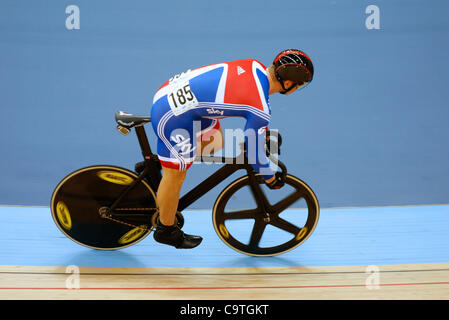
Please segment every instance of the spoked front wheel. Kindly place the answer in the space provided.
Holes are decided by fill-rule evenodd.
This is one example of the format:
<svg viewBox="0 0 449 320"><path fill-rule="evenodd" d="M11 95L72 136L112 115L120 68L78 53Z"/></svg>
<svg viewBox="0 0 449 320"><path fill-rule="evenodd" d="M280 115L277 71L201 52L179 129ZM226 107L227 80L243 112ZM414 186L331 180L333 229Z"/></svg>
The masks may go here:
<svg viewBox="0 0 449 320"><path fill-rule="evenodd" d="M265 186L263 179L259 176L244 176L236 180L224 189L217 199L213 209L213 221L215 229L220 238L230 247L242 253L254 256L271 256L281 254L291 250L299 246L311 235L317 224L319 216L319 203L312 189L300 179L287 173L285 186L277 190L272 190ZM242 209L242 203L248 204L248 200L252 200L253 204L250 208Z"/></svg>

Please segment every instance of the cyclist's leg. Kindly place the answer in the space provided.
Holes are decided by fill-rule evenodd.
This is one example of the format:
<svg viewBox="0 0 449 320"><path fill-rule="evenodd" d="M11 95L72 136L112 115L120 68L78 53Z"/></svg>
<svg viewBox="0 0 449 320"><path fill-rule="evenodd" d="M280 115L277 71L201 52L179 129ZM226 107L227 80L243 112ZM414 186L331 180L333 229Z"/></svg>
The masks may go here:
<svg viewBox="0 0 449 320"><path fill-rule="evenodd" d="M165 225L173 225L175 222L175 217L181 188L186 175L186 171L193 162L191 155L192 154L186 151L195 148L188 143L189 137L194 134L190 129L179 128L179 126L188 127L191 121L179 121L179 118L173 118L171 123L169 119L164 126L168 128L164 130L160 128L158 136L160 136L158 143L158 152L163 169L163 176L157 194L157 199L159 206L160 222ZM210 154L221 149L223 145L223 141L220 124L217 119L201 119L201 132L195 133L197 140L196 152L206 152ZM167 141L168 135L172 144L168 145L162 141ZM181 142L181 147L178 146Z"/></svg>
<svg viewBox="0 0 449 320"><path fill-rule="evenodd" d="M163 173L157 194L157 199L160 217L154 235L155 240L162 243L174 246L177 248L192 248L198 245L202 241L201 237L194 236L186 234L179 229L175 223L175 219L179 198L180 191L188 168L192 165L196 148L192 143L193 138L192 120L188 117L175 117L172 112L168 111L164 113L152 112L152 122L154 130L158 138L158 155L163 169ZM165 106L157 106L163 108Z"/></svg>
<svg viewBox="0 0 449 320"><path fill-rule="evenodd" d="M224 140L220 123L218 119L214 119L202 118L201 121L201 131L197 135L197 155L210 155L219 151L224 147Z"/></svg>
<svg viewBox="0 0 449 320"><path fill-rule="evenodd" d="M177 209L180 192L182 185L186 175L186 171L179 171L181 170L166 167L162 166L163 174L159 187L157 191L157 202L159 206L159 217L160 221L163 225L170 226L175 224L175 216Z"/></svg>

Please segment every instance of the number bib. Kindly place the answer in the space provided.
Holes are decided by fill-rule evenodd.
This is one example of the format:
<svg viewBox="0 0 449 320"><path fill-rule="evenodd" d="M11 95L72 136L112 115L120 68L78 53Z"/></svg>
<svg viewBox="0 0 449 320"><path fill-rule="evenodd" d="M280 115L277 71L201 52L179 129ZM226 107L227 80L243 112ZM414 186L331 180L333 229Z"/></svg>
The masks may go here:
<svg viewBox="0 0 449 320"><path fill-rule="evenodd" d="M199 105L199 103L197 99L191 90L190 85L188 80L179 80L170 84L171 89L167 96L170 107L174 114L177 116L188 111L189 110Z"/></svg>

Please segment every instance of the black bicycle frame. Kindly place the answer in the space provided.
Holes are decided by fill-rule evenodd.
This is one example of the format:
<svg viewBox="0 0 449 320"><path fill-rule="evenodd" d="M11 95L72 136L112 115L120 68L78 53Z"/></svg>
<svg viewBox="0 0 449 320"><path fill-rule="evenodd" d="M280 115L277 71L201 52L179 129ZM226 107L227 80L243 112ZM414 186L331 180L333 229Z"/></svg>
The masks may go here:
<svg viewBox="0 0 449 320"><path fill-rule="evenodd" d="M243 153L235 158L207 156L197 157L195 160L200 162L225 163L225 165L180 198L178 205L178 212L185 209L235 172L242 169L247 171L250 178L250 184L252 191L256 194L262 190L253 187L257 184L255 172ZM110 207L110 210L114 210L122 198L138 183L147 176L151 186L156 192L160 183L162 176L157 164L159 160L156 154L153 155L143 124L134 127L145 162L145 169L140 173L138 178L130 185L123 192Z"/></svg>
<svg viewBox="0 0 449 320"><path fill-rule="evenodd" d="M178 211L181 211L185 209L205 194L223 181L230 176L235 172L241 169L247 170L248 174L251 174L253 171L252 167L246 163L242 164L234 163L236 159L235 158L215 157L200 157L201 162L211 162L226 163L223 167L219 169L214 173L195 187L180 198L178 205ZM229 162L234 161L231 163Z"/></svg>

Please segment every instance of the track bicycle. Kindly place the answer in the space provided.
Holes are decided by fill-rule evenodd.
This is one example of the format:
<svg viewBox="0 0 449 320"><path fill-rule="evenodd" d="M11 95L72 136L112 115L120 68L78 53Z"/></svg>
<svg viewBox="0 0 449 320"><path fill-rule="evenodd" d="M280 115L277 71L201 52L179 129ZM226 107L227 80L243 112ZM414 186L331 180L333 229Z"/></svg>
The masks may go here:
<svg viewBox="0 0 449 320"><path fill-rule="evenodd" d="M53 220L63 234L80 245L99 250L115 250L131 246L144 239L156 227L158 212L156 194L162 176L160 160L151 150L144 126L152 120L149 116L139 116L119 111L115 115L118 130L126 136L133 128L136 133L144 160L137 163L133 170L111 165L95 165L82 168L69 174L58 183L51 197L51 209ZM219 193L212 210L212 219L215 230L221 240L231 248L241 253L254 256L272 256L284 253L301 245L312 233L316 227L319 217L319 203L312 189L300 179L288 173L285 165L277 159L277 163L285 178L285 184L280 190L272 190L267 187L262 177L256 173L242 151L243 157L234 158L211 156L200 156L194 161L220 163L224 165L180 198L176 215L176 222L180 228L184 223L183 211L209 191L218 185L237 171L243 170L247 173L233 181ZM280 153L281 138L280 134L268 131L266 148L267 154L273 161L273 156ZM251 202L250 208L242 208L242 204L236 204L237 200ZM273 138L277 139L275 148L267 141Z"/></svg>

